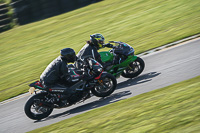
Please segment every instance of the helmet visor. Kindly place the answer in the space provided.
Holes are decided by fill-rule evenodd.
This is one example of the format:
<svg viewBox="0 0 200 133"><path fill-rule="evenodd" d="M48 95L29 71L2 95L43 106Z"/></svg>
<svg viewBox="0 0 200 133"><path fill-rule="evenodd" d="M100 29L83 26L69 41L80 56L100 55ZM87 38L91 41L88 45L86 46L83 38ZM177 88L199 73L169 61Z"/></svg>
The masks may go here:
<svg viewBox="0 0 200 133"><path fill-rule="evenodd" d="M76 55L74 54L70 56L68 60L68 61L74 63L72 62L76 61Z"/></svg>
<svg viewBox="0 0 200 133"><path fill-rule="evenodd" d="M105 41L100 40L98 41L100 45L101 43L103 46L104 42Z"/></svg>
<svg viewBox="0 0 200 133"><path fill-rule="evenodd" d="M104 43L104 41L99 40L98 43L99 48L102 48Z"/></svg>

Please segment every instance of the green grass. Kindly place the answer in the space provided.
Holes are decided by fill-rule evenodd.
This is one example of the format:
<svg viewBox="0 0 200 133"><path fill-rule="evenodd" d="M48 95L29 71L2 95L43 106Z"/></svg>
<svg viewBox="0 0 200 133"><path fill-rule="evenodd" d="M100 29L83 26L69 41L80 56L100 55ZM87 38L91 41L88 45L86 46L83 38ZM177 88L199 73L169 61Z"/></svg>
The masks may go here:
<svg viewBox="0 0 200 133"><path fill-rule="evenodd" d="M0 101L7 99L25 92L27 92L28 87L27 85L31 82L38 79L40 75L48 64L59 55L60 49L71 46L77 53L85 43L85 41L89 39L89 35L95 33L102 33L106 39L106 42L111 40L127 42L134 47L137 54L156 47L196 34L200 33L200 4L199 0L147 0L128 0L124 1L120 0L104 0L104 1L90 5L86 7L54 17L37 22L22 26L19 26L6 32L0 34Z"/></svg>
<svg viewBox="0 0 200 133"><path fill-rule="evenodd" d="M57 133L199 133L200 129L200 81L200 75L198 77L175 84L167 87L146 93L124 100L105 106L71 118L62 121L48 126L31 131L30 133L50 133L48 132Z"/></svg>
<svg viewBox="0 0 200 133"><path fill-rule="evenodd" d="M5 3L10 3L12 1L10 0L0 0L0 4Z"/></svg>

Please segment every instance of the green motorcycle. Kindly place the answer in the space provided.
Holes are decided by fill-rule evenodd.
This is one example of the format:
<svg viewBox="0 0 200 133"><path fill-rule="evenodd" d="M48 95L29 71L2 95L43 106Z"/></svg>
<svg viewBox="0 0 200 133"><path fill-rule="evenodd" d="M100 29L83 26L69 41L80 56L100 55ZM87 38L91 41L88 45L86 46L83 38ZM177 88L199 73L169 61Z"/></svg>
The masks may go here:
<svg viewBox="0 0 200 133"><path fill-rule="evenodd" d="M105 63L112 62L111 64L113 64L105 68L105 70L113 75L117 78L121 77L119 76L121 75L126 78L133 78L141 74L144 69L145 65L144 61L141 58L134 55L134 49L129 45L123 42L111 41L108 43L115 43L115 47L114 45L112 45L112 49L108 51L99 52L101 56L102 61Z"/></svg>

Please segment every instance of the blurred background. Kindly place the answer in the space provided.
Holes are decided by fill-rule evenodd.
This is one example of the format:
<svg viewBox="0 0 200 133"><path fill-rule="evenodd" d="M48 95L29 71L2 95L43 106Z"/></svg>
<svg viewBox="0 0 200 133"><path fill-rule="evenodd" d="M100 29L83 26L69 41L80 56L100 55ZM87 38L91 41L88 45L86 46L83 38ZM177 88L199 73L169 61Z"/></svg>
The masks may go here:
<svg viewBox="0 0 200 133"><path fill-rule="evenodd" d="M0 0L0 28L1 26L0 32L7 30L13 27L14 23L21 25L36 21L50 17L69 11L74 10L81 7L89 5L89 4L97 2L102 0ZM10 23L10 27L8 26ZM12 22L12 26L11 24Z"/></svg>
<svg viewBox="0 0 200 133"><path fill-rule="evenodd" d="M105 37L105 44L109 41L121 41L130 44L135 50L135 54L145 53L150 50L187 37L195 35L200 36L200 0L0 0L0 102L19 95L28 92L29 84L34 81L39 80L40 75L51 61L60 55L60 50L67 47L73 48L77 52L85 45L91 34L100 33ZM49 127L44 127L50 132L77 132L101 132L101 130L107 132L150 132L155 133L170 132L189 132L199 132L199 116L200 104L199 100L200 80L200 76L180 83L125 100L120 101L100 109L100 112L96 109L84 115L75 117ZM188 43L186 49L182 51L180 49L175 52L167 53L163 54L152 59L152 56L148 56L151 62L145 61L147 71L152 71L148 68L154 68L157 61L158 68L167 69L167 64L170 70L164 72L168 75L161 74L157 68L153 69L153 74L159 72L163 77L158 76L152 81L164 83L170 82L174 79L179 79L183 74L183 78L194 65L199 65L199 55L194 53L199 50L194 48L191 50L191 43ZM20 103L11 102L12 107L1 106L1 113L2 117L0 121L1 126L6 128L21 129L17 125L27 129L26 123L32 127L36 124L41 125L45 123L56 118L66 118L69 113L65 110L60 113L52 117L47 121L31 122L33 121L26 121L21 103L25 103L22 98ZM135 79L128 80L121 78L124 82L125 87L137 84L140 86L133 86L130 91L139 92L153 88L155 86L144 86L141 82L151 81L152 75L147 74ZM89 109L98 107L98 103L104 103L104 99L84 107L80 105L80 110L84 111ZM182 60L170 57L176 57L176 54L186 58ZM117 101L116 97L122 97L117 93L113 98ZM39 128L36 132L43 132ZM107 101L112 102L108 96ZM164 63L159 63L162 58ZM73 112L80 112L75 109ZM177 59L177 63L172 61ZM110 49L101 49L104 51ZM193 56L189 57L191 52ZM183 73L179 72L183 69ZM196 71L196 68L191 71ZM190 60L194 62L187 62ZM197 46L198 42L194 45Z"/></svg>
<svg viewBox="0 0 200 133"><path fill-rule="evenodd" d="M195 35L200 33L200 0L149 0L148 1L142 0L74 0L0 0L0 18L1 28L4 32L0 32L0 57L0 101L10 98L28 91L28 84L33 81L39 79L40 75L48 64L59 55L59 51L64 48L69 47L73 48L77 53L85 44L91 34L100 33L104 35L106 44L109 41L121 41L130 44L135 50L135 55L146 51L184 38L190 36Z"/></svg>

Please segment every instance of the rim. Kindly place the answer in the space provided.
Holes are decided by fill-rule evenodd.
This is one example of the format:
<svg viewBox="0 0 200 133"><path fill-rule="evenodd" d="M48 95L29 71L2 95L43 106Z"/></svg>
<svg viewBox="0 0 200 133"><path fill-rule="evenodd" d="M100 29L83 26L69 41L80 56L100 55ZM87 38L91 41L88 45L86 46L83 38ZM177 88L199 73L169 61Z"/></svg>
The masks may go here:
<svg viewBox="0 0 200 133"><path fill-rule="evenodd" d="M133 62L129 65L127 69L125 70L124 71L125 74L133 74L139 72L141 69L141 67L139 62L135 61L136 62Z"/></svg>
<svg viewBox="0 0 200 133"><path fill-rule="evenodd" d="M30 111L34 116L44 114L48 112L48 108L47 108L40 106L35 102L31 105L30 110Z"/></svg>
<svg viewBox="0 0 200 133"><path fill-rule="evenodd" d="M109 78L105 78L102 80L97 81L100 83L96 86L95 85L95 90L99 93L105 93L109 91L113 88L114 85L112 80Z"/></svg>

